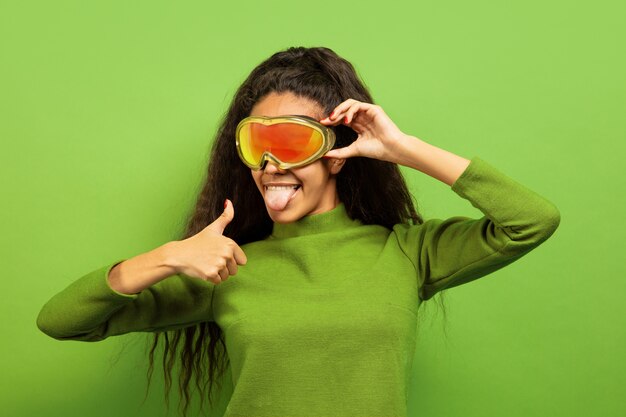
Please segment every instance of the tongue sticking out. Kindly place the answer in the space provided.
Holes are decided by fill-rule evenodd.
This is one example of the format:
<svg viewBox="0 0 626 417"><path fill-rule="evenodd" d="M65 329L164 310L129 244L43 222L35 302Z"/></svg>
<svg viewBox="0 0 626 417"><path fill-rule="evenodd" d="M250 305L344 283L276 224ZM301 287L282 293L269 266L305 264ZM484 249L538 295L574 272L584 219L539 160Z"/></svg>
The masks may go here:
<svg viewBox="0 0 626 417"><path fill-rule="evenodd" d="M265 199L267 204L271 209L276 210L283 210L286 206L294 197L298 189L280 189L276 190L266 189L265 192Z"/></svg>

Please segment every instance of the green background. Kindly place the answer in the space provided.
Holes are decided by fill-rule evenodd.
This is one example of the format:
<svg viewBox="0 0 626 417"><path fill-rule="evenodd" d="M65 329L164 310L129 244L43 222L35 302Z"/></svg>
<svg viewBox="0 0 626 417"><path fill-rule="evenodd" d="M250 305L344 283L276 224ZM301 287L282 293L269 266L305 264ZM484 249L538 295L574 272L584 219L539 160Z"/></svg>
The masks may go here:
<svg viewBox="0 0 626 417"><path fill-rule="evenodd" d="M562 215L560 227L552 238L517 262L482 279L448 291L446 323L434 305L428 308L415 355L409 407L410 416L623 416L626 380L624 292L626 285L623 262L625 100L624 7L620 1L412 2L212 2L121 1L97 2L72 1L0 3L0 166L2 178L1 239L2 273L0 403L4 416L165 416L160 371L145 403L141 406L145 385L147 334L130 334L95 343L53 340L39 331L34 323L40 308L50 297L87 272L119 257L132 257L175 238L199 190L211 141L236 88L258 62L289 46L327 46L353 63L377 102L404 132L467 158L479 156L556 204ZM402 167L425 218L482 214L440 182L410 168Z"/></svg>

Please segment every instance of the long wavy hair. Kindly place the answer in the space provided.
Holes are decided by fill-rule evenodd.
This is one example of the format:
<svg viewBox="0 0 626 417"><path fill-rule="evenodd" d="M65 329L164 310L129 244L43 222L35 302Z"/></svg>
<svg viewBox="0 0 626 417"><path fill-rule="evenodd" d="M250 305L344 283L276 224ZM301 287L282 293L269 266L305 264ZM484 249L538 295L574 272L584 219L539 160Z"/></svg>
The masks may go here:
<svg viewBox="0 0 626 417"><path fill-rule="evenodd" d="M181 240L195 235L222 214L224 199L230 199L237 214L224 230L223 235L232 239L239 245L266 239L271 234L273 223L267 212L264 201L251 175L250 169L240 161L235 146L235 130L239 121L250 114L252 107L269 93L289 92L312 100L319 104L320 112L318 120L329 114L334 107L349 98L363 102L375 104L368 90L351 63L326 47L292 47L274 54L254 68L236 92L232 101L221 121L212 145L204 182ZM396 223L422 224L423 220L418 211L397 164L365 157L352 157L347 159L336 179L337 193L351 219L359 219L365 224L379 224L391 230ZM209 404L213 405L212 395L214 382L221 388L221 379L229 363L221 330L215 322L204 322L193 326L171 331L155 332L149 352L148 389L152 375L155 350L162 339L166 403L168 407L173 365L179 360L180 369L178 381L179 402L184 399L182 413L186 416L190 401L190 383L195 372L195 385L200 393L203 407L207 389ZM356 133L345 125L334 126L337 138L334 148L348 146L356 137ZM437 298L442 299L440 290Z"/></svg>

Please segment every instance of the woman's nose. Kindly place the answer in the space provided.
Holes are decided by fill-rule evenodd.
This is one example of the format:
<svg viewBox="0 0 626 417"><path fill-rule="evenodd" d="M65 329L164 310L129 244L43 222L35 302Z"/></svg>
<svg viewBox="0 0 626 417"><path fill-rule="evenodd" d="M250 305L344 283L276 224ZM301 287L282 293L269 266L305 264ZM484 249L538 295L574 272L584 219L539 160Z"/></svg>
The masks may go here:
<svg viewBox="0 0 626 417"><path fill-rule="evenodd" d="M271 161L267 161L267 162L264 168L264 171L268 173L281 172L283 172L286 171L280 168L279 168L278 164L275 163Z"/></svg>

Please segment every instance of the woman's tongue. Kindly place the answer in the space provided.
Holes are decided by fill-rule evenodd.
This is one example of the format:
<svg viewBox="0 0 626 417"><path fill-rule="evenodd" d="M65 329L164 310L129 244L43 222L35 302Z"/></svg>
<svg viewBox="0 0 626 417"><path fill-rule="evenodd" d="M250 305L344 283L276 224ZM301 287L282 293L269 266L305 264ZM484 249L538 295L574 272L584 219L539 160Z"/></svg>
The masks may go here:
<svg viewBox="0 0 626 417"><path fill-rule="evenodd" d="M297 189L291 188L287 189L283 188L279 189L265 189L265 199L267 204L271 209L276 210L282 210L285 208L289 201L291 201L300 187Z"/></svg>

